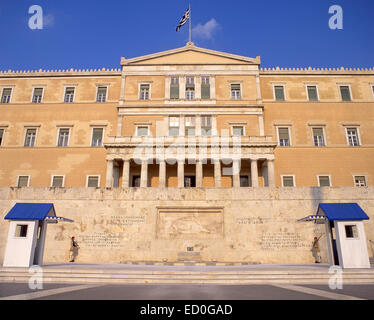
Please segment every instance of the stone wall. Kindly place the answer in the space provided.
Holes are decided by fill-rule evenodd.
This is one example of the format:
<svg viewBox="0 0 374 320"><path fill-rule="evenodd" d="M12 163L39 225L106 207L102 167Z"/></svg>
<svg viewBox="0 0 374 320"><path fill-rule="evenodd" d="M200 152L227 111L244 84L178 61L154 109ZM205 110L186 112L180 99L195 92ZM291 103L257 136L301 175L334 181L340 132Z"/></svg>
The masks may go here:
<svg viewBox="0 0 374 320"><path fill-rule="evenodd" d="M50 263L67 262L69 257L70 237L75 236L81 246L77 262L163 262L192 261L213 262L280 263L313 263L311 244L314 236L319 236L325 233L324 225L320 225L309 222L298 223L296 220L316 213L319 202L357 202L371 219L364 222L369 254L372 258L374 247L369 240L374 240L374 188L263 188L179 189L175 188L163 189L154 188L136 189L54 188L0 188L0 264L3 262L9 223L3 219L16 202L28 202L54 203L57 215L72 219L75 223L61 223L48 225L44 262ZM321 239L321 246L323 262L328 262L325 235Z"/></svg>

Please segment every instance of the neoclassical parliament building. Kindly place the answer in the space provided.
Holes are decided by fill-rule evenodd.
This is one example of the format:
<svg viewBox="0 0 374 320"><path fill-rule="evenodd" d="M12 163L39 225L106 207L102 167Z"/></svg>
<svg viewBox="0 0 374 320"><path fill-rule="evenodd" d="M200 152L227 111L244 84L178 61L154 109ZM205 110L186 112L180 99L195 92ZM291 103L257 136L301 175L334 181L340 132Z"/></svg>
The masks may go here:
<svg viewBox="0 0 374 320"><path fill-rule="evenodd" d="M68 260L69 240L74 235L80 244L79 262L176 262L307 263L314 262L310 249L314 236L323 236L325 229L320 224L296 222L301 218L315 214L320 203L357 202L371 219L365 223L369 255L373 257L374 179L374 69L320 68L262 68L260 57L252 58L200 48L189 42L185 47L129 59L121 58L121 69L12 71L0 72L0 207L2 217L18 202L53 203L57 214L70 218L75 222L49 226L44 258L48 262L59 262ZM8 222L0 219L0 242L7 240ZM327 261L326 248L322 245L322 260ZM0 263L5 249L0 248Z"/></svg>

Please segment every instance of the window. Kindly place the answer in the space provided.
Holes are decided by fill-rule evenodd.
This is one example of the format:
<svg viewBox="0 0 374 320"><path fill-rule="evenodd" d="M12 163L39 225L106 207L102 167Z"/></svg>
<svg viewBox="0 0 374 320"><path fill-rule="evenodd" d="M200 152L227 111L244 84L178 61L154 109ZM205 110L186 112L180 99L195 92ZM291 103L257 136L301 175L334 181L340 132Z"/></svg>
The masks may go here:
<svg viewBox="0 0 374 320"><path fill-rule="evenodd" d="M354 182L356 187L365 187L367 186L366 181L366 177L364 176L354 176Z"/></svg>
<svg viewBox="0 0 374 320"><path fill-rule="evenodd" d="M25 139L24 146L27 147L34 147L36 138L36 129L27 129Z"/></svg>
<svg viewBox="0 0 374 320"><path fill-rule="evenodd" d="M201 99L210 99L210 78L208 77L202 77L201 80Z"/></svg>
<svg viewBox="0 0 374 320"><path fill-rule="evenodd" d="M141 84L140 87L140 94L139 99L142 100L149 100L150 98L150 85L148 84Z"/></svg>
<svg viewBox="0 0 374 320"><path fill-rule="evenodd" d="M64 186L64 176L59 176L55 175L57 176L52 176L52 182L51 186L53 187L60 188Z"/></svg>
<svg viewBox="0 0 374 320"><path fill-rule="evenodd" d="M282 176L282 183L283 187L293 187L295 186L294 181L294 176Z"/></svg>
<svg viewBox="0 0 374 320"><path fill-rule="evenodd" d="M316 101L320 100L318 98L317 86L307 86L308 98L309 101Z"/></svg>
<svg viewBox="0 0 374 320"><path fill-rule="evenodd" d="M285 99L284 86L282 85L276 85L275 87L274 85L274 90L275 100L278 101L285 101Z"/></svg>
<svg viewBox="0 0 374 320"><path fill-rule="evenodd" d="M186 80L186 100L193 100L195 97L195 89L194 78L192 77L187 77Z"/></svg>
<svg viewBox="0 0 374 320"><path fill-rule="evenodd" d="M241 98L241 85L239 84L231 84L231 99L234 100L240 100Z"/></svg>
<svg viewBox="0 0 374 320"><path fill-rule="evenodd" d="M313 137L314 145L317 146L325 146L324 137L324 135L323 128L312 128L313 133Z"/></svg>
<svg viewBox="0 0 374 320"><path fill-rule="evenodd" d="M170 117L169 118L169 136L179 136L179 128L180 124L179 121L180 121L179 117L172 116Z"/></svg>
<svg viewBox="0 0 374 320"><path fill-rule="evenodd" d="M185 136L195 136L195 116L186 116L185 119Z"/></svg>
<svg viewBox="0 0 374 320"><path fill-rule="evenodd" d="M99 187L99 176L88 176L87 181L87 187L95 187L95 188Z"/></svg>
<svg viewBox="0 0 374 320"><path fill-rule="evenodd" d="M103 134L103 128L93 128L92 131L92 137L91 146L94 147L98 147L102 146Z"/></svg>
<svg viewBox="0 0 374 320"><path fill-rule="evenodd" d="M194 89L188 88L186 90L186 100L194 100L195 96L195 92Z"/></svg>
<svg viewBox="0 0 374 320"><path fill-rule="evenodd" d="M67 103L72 103L74 99L75 88L73 87L68 87L65 89L65 93L64 102Z"/></svg>
<svg viewBox="0 0 374 320"><path fill-rule="evenodd" d="M6 104L10 103L12 91L12 88L4 88L2 92L1 102L2 104Z"/></svg>
<svg viewBox="0 0 374 320"><path fill-rule="evenodd" d="M290 139L289 132L289 128L284 127L282 128L278 128L279 144L281 146L290 146Z"/></svg>
<svg viewBox="0 0 374 320"><path fill-rule="evenodd" d="M358 134L358 129L356 128L348 128L346 129L347 135L348 145L351 146L359 146L360 144Z"/></svg>
<svg viewBox="0 0 374 320"><path fill-rule="evenodd" d="M185 176L184 179L184 187L187 188L191 188L196 187L196 180L195 176Z"/></svg>
<svg viewBox="0 0 374 320"><path fill-rule="evenodd" d="M177 77L173 77L171 78L170 91L170 99L179 99L179 78Z"/></svg>
<svg viewBox="0 0 374 320"><path fill-rule="evenodd" d="M18 176L17 188L18 187L28 187L29 185L29 176Z"/></svg>
<svg viewBox="0 0 374 320"><path fill-rule="evenodd" d="M242 126L233 126L232 129L233 136L244 136L244 127Z"/></svg>
<svg viewBox="0 0 374 320"><path fill-rule="evenodd" d="M132 178L132 182L131 186L135 188L139 188L140 186L141 181L141 177L139 176L133 176Z"/></svg>
<svg viewBox="0 0 374 320"><path fill-rule="evenodd" d="M17 224L16 226L15 233L15 237L20 238L25 238L27 237L28 225L23 225Z"/></svg>
<svg viewBox="0 0 374 320"><path fill-rule="evenodd" d="M342 101L352 101L350 89L350 86L344 85L346 86L340 86L340 90Z"/></svg>
<svg viewBox="0 0 374 320"><path fill-rule="evenodd" d="M100 103L106 102L107 94L107 87L103 86L99 86L97 89L97 97L96 101Z"/></svg>
<svg viewBox="0 0 374 320"><path fill-rule="evenodd" d="M331 186L330 181L330 177L328 176L318 176L319 187L329 187Z"/></svg>
<svg viewBox="0 0 374 320"><path fill-rule="evenodd" d="M357 225L345 225L345 228L346 238L358 238L358 234Z"/></svg>
<svg viewBox="0 0 374 320"><path fill-rule="evenodd" d="M64 147L68 146L69 138L70 129L68 128L62 128L60 129L59 130L58 143L58 147Z"/></svg>
<svg viewBox="0 0 374 320"><path fill-rule="evenodd" d="M202 116L201 119L201 135L204 136L211 136L212 134L212 125L211 116Z"/></svg>
<svg viewBox="0 0 374 320"><path fill-rule="evenodd" d="M34 88L33 96L32 101L32 103L41 103L42 101L43 92L43 88Z"/></svg>
<svg viewBox="0 0 374 320"><path fill-rule="evenodd" d="M148 136L149 134L149 127L147 126L138 126L137 129L137 136L141 136L140 137L144 136Z"/></svg>
<svg viewBox="0 0 374 320"><path fill-rule="evenodd" d="M251 186L249 184L249 176L240 176L240 187L247 187Z"/></svg>
<svg viewBox="0 0 374 320"><path fill-rule="evenodd" d="M0 129L0 146L1 146L3 141L4 133L5 130L4 129Z"/></svg>

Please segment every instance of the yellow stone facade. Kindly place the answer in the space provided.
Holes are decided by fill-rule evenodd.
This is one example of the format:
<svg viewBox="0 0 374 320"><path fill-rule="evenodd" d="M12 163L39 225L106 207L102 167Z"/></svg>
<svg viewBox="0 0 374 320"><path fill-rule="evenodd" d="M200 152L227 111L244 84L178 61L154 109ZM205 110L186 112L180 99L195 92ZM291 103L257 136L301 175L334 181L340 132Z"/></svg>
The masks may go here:
<svg viewBox="0 0 374 320"><path fill-rule="evenodd" d="M334 188L345 188L342 194L347 195L352 187L353 200L360 199L358 195L374 187L374 69L301 69L261 68L261 57L251 58L200 48L189 42L185 47L131 59L121 58L121 68L114 70L99 70L9 71L0 73L0 164L0 188L19 187L23 196L25 191L58 186L57 193L76 188L81 191L88 187L106 188L116 192L135 192L133 188L140 188L139 195L144 198L144 203L161 211L150 213L152 221L146 228L153 228L155 219L161 219L160 232L153 235L158 246L164 245L167 240L183 241L183 233L168 229L173 218L168 216L170 208L184 207L187 225L181 224L180 228L193 228L188 207L201 208L202 213L196 212L195 239L202 242L221 244L226 234L220 228L228 228L226 205L235 211L235 191L229 200L205 199L205 192L229 192L241 189L237 205L244 203L254 209L256 205L254 193L267 188L265 197L258 198L259 204L267 206L278 199L272 190L288 186L309 188L327 186ZM130 255L116 254L115 260L163 260L163 255L153 253L147 256L152 239L148 237L140 247L141 257L136 255L133 247ZM222 252L215 256L212 250L204 259L246 261L246 253L234 254L227 260ZM282 255L267 257L257 253L251 261L272 262L283 261ZM11 192L13 199L3 198L2 215L17 200L36 198L18 198ZM178 189L187 189L185 202L178 192L177 202L166 203L164 197L170 200ZM303 254L294 261L309 261L306 241L303 237ZM313 197L307 196L302 208L315 208ZM122 208L120 193L112 197L114 207ZM53 253L47 259L51 261L63 259L64 252ZM169 261L178 259L179 249L165 255ZM89 200L91 192L81 196L74 194L74 203L80 199ZM128 205L134 206L135 194L125 196ZM162 195L159 201L153 195L148 198L146 189ZM80 224L79 228L66 229L78 233L84 222L74 213ZM206 232L209 221L214 223L215 233ZM287 199L291 199L292 190L299 195L295 188L287 188ZM279 205L273 206L287 211L290 205ZM344 201L348 199L331 197L332 201ZM135 216L144 216L137 203L135 209L141 212ZM250 194L251 204L247 203L245 193ZM68 240L68 235L64 233L61 239L56 241ZM287 232L283 224L277 232ZM234 247L239 244L233 237L231 241ZM105 257L99 261L111 261L111 257ZM202 189L198 195L191 188ZM51 202L55 197L46 191ZM92 204L100 200L95 194ZM8 193L4 190L1 195L8 198ZM110 220L117 213L110 211ZM262 235L270 230L261 228ZM83 260L92 261L90 254ZM58 194L55 199L62 203ZM291 219L297 218L294 211Z"/></svg>

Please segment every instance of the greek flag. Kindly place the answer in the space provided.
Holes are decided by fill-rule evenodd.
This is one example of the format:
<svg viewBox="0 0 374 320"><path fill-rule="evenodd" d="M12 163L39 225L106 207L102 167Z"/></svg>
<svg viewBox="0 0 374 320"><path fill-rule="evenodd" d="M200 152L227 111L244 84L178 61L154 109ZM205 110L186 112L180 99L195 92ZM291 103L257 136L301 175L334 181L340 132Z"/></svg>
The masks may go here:
<svg viewBox="0 0 374 320"><path fill-rule="evenodd" d="M190 9L188 9L185 13L183 17L181 19L178 26L177 25L176 31L180 31L179 30L187 21L190 17Z"/></svg>

